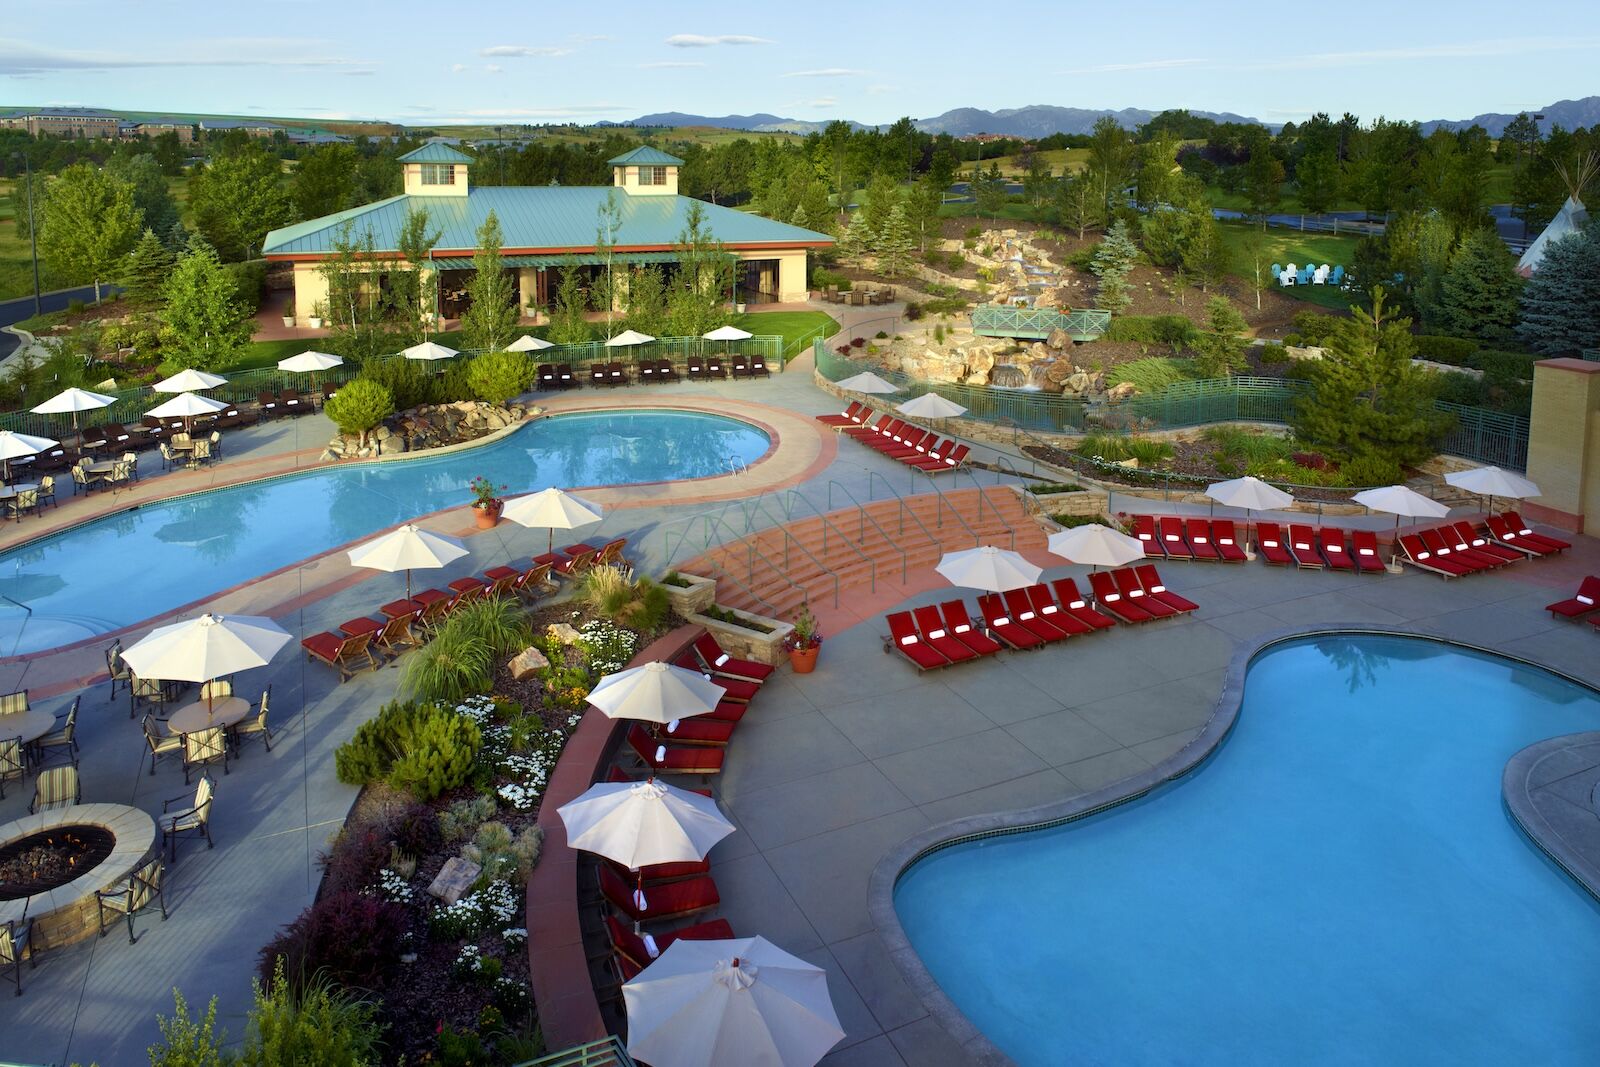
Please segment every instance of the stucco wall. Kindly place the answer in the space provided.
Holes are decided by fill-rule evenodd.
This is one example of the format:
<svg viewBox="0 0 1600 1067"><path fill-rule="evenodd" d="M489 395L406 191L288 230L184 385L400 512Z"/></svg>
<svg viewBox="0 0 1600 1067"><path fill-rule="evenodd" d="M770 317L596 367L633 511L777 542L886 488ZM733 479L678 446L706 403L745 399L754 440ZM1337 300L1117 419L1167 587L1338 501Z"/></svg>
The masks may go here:
<svg viewBox="0 0 1600 1067"><path fill-rule="evenodd" d="M1576 359L1555 359L1536 362L1528 457L1528 477L1540 486L1542 496L1524 503L1523 512L1576 532L1584 532L1588 515L1600 515L1600 364Z"/></svg>

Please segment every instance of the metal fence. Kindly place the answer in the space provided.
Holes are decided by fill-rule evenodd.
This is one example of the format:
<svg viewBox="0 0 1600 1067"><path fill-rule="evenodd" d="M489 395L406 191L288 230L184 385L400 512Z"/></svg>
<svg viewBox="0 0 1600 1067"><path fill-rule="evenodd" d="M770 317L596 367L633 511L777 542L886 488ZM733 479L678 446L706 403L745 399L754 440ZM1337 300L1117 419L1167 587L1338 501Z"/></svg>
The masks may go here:
<svg viewBox="0 0 1600 1067"><path fill-rule="evenodd" d="M635 1067L635 1062L628 1053L621 1039L614 1034L606 1038L545 1055L536 1059L519 1063L514 1067Z"/></svg>
<svg viewBox="0 0 1600 1067"><path fill-rule="evenodd" d="M971 314L973 333L990 336L1045 338L1057 329L1063 330L1075 340L1093 340L1103 335L1110 326L1111 312L1095 309L1069 309L1018 307L985 303L974 308Z"/></svg>
<svg viewBox="0 0 1600 1067"><path fill-rule="evenodd" d="M1261 422L1287 424L1292 421L1296 400L1309 391L1309 384L1300 380L1259 377L1240 377L1180 382L1158 393L1137 395L1122 401L1089 401L1048 393L956 384L912 381L908 376L846 357L819 341L814 347L817 369L832 382L869 369L901 386L903 392L934 392L968 408L967 417L983 422L1000 423L1035 432L1063 433L1164 431L1224 422ZM1448 454L1512 469L1526 470L1530 420L1523 416L1481 408L1438 402L1437 407L1455 418L1441 449Z"/></svg>

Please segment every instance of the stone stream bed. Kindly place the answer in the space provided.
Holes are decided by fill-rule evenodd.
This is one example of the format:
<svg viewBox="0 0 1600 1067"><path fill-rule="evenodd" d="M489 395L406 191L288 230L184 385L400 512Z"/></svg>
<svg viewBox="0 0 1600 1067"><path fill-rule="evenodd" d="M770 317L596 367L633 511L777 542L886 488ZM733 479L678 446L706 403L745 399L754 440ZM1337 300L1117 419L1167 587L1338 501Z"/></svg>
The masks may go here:
<svg viewBox="0 0 1600 1067"><path fill-rule="evenodd" d="M365 435L340 433L334 436L320 458L326 460L365 458L426 450L467 442L519 423L541 410L534 406L518 404L497 405L479 401L461 401L447 404L421 406L398 413Z"/></svg>

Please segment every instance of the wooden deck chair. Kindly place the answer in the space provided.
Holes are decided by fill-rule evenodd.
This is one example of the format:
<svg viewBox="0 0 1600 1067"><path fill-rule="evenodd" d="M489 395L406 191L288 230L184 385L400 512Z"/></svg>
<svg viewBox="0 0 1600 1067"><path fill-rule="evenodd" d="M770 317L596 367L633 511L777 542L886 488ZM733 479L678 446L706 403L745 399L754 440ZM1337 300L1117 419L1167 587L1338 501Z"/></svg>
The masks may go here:
<svg viewBox="0 0 1600 1067"><path fill-rule="evenodd" d="M302 640L302 646L308 654L308 659L322 662L339 672L341 683L362 669L378 669L378 664L371 653L370 646L373 634L366 633L355 636L342 636L329 632L323 632Z"/></svg>

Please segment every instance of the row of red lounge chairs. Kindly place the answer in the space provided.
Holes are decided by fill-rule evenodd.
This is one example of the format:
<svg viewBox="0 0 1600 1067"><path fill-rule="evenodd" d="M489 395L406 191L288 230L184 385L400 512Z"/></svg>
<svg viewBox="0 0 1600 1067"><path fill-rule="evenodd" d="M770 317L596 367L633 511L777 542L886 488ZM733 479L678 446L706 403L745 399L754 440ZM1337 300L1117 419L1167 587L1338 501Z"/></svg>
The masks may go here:
<svg viewBox="0 0 1600 1067"><path fill-rule="evenodd" d="M958 599L886 615L889 634L884 643L885 652L894 651L923 671L990 656L1003 648L1032 649L1071 637L1112 628L1118 622L1130 624L1183 615L1198 609L1195 603L1165 588L1153 564L1089 574L1096 607L1083 598L1073 578L1064 578L1002 593L982 593L978 599L983 624L976 625L965 603Z"/></svg>
<svg viewBox="0 0 1600 1067"><path fill-rule="evenodd" d="M1184 518L1173 516L1134 515L1131 519L1133 533L1143 544L1146 557L1209 561L1244 562L1247 555L1239 545L1234 521L1202 518Z"/></svg>
<svg viewBox="0 0 1600 1067"><path fill-rule="evenodd" d="M1552 617L1561 617L1573 621L1583 620L1588 623L1600 634L1600 576L1589 575L1582 580L1574 596L1548 605L1546 609L1552 613Z"/></svg>
<svg viewBox="0 0 1600 1067"><path fill-rule="evenodd" d="M815 416L818 421L906 465L931 474L958 469L966 464L971 447L952 438L941 440L940 435L889 415L880 415L875 422L870 421L875 413L865 405L853 401L843 414Z"/></svg>
<svg viewBox="0 0 1600 1067"><path fill-rule="evenodd" d="M585 380L592 386L610 386L625 385L633 381L643 384L678 381L681 377L672 360L664 358L637 359L631 366L623 361L599 362L589 364L587 374L574 364L541 364L536 369L536 382L541 391L576 388ZM771 376L763 355L741 355L726 357L718 355L688 357L684 362L684 375L691 381L720 380L732 375L734 379Z"/></svg>
<svg viewBox="0 0 1600 1067"><path fill-rule="evenodd" d="M1517 513L1487 516L1485 528L1481 531L1465 520L1401 536L1399 542L1406 562L1420 569L1449 578L1495 569L1521 560L1557 554L1571 548L1570 542L1536 533L1528 528Z"/></svg>

